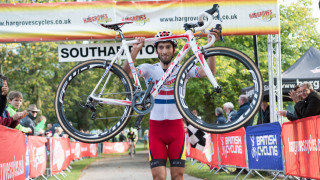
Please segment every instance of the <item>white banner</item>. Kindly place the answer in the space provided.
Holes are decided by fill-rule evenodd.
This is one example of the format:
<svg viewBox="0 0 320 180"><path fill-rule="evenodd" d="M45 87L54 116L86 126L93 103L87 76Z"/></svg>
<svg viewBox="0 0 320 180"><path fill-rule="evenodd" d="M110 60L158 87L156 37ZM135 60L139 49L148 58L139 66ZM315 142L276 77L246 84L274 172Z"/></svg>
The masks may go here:
<svg viewBox="0 0 320 180"><path fill-rule="evenodd" d="M120 49L121 45L121 43L105 43L101 44L87 44L75 45L77 44L71 45L59 45L58 50L59 62L83 61L94 59L100 59L111 60L116 54ZM138 55L136 59L158 58L154 48L153 44L145 44L145 45L142 49ZM122 59L127 59L124 52L123 51L121 58ZM131 50L132 46L129 46L129 50Z"/></svg>
<svg viewBox="0 0 320 180"><path fill-rule="evenodd" d="M70 40L105 39L112 39L116 37L115 31L103 28L98 24L103 23L113 23L123 21L133 21L133 24L124 25L123 30L125 37L134 37L138 36L153 37L157 32L165 30L179 34L184 32L183 24L187 22L196 22L200 13L211 8L214 3L219 4L222 21L214 20L210 28L215 26L218 23L222 24L224 35L276 34L280 33L280 16L278 8L277 0L262 0L258 1L248 0L237 0L233 1L217 0L214 1L208 0L195 1L186 0L182 1L130 1L122 2L106 1L84 2L53 3L13 4L2 4L0 7L0 42L42 41Z"/></svg>

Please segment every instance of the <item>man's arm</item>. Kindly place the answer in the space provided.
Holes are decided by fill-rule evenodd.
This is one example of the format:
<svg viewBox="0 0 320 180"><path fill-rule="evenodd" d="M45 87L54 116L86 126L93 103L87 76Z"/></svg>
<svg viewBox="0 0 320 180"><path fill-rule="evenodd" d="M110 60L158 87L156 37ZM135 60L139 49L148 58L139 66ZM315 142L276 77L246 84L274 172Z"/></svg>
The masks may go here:
<svg viewBox="0 0 320 180"><path fill-rule="evenodd" d="M209 58L208 56L207 63L210 69L214 76L216 72L216 67L215 58L214 56L210 56ZM215 41L219 40L220 32L218 30L214 29L213 28L213 32L211 34L215 36ZM206 75L202 67L200 67L199 72L198 71L200 77L206 77ZM210 37L212 36L208 36L208 42L210 42L212 38Z"/></svg>
<svg viewBox="0 0 320 180"><path fill-rule="evenodd" d="M133 44L133 46L131 54L132 61L135 62L135 60L139 52L142 48L144 46L144 42L145 38L143 37L136 37L138 38L134 38L139 42L137 44ZM129 65L128 60L126 60L123 66L123 68L127 74L128 74L130 78L134 78L132 76L131 70Z"/></svg>

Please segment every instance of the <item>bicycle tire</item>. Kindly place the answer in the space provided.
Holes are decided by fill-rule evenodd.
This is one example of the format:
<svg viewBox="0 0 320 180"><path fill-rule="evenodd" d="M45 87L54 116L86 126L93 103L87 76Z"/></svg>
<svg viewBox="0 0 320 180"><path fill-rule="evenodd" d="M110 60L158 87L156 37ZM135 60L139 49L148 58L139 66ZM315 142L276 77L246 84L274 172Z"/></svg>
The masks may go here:
<svg viewBox="0 0 320 180"><path fill-rule="evenodd" d="M97 103L95 115L89 108L84 106L86 99L102 76L105 72L111 61L99 60L90 60L79 64L72 68L63 78L60 83L56 92L55 101L55 111L58 121L65 132L73 138L79 141L89 143L96 143L108 140L118 134L125 126L128 122L133 111L130 105L125 106L102 104ZM99 88L103 86L103 81L98 88L99 94L103 97L124 100L132 100L133 88L132 84L127 74L120 66L114 63L109 70L110 78L104 89L103 93L101 93ZM95 120L90 117L96 115ZM72 121L72 125L68 123ZM107 77L108 75L103 76Z"/></svg>
<svg viewBox="0 0 320 180"><path fill-rule="evenodd" d="M259 70L251 59L243 53L234 49L226 47L213 47L202 51L206 59L209 57L214 56L216 60L217 73L215 78L222 89L222 93L214 93L214 89L208 78L187 78L187 74L193 66L198 66L197 58L193 56L184 63L178 73L176 78L175 89L174 93L177 106L182 116L193 126L204 131L217 134L230 132L246 125L250 122L252 122L255 115L259 109L263 96L263 81ZM241 93L239 92L236 96L234 92L241 91L242 88L254 86L253 94L253 98L250 103L250 108L241 116L235 120L227 123L219 124L215 122L216 115L211 112L214 112L216 107L221 107L226 102L231 102L236 106L238 106L238 98ZM199 115L195 116L192 112L193 108L199 111ZM235 85L227 79L236 78ZM199 100L197 105L197 98L202 98L202 101ZM220 69L224 67L226 69Z"/></svg>

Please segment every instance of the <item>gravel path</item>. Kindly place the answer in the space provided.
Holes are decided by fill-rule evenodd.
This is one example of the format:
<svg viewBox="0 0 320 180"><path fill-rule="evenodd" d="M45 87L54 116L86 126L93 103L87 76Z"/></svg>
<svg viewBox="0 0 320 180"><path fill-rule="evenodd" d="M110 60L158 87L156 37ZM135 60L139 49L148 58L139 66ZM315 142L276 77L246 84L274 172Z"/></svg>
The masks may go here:
<svg viewBox="0 0 320 180"><path fill-rule="evenodd" d="M87 179L94 180L151 180L152 178L151 171L149 166L148 157L148 151L138 151L133 160L132 161L129 155L108 157L106 158L100 159L89 165L87 169L83 170L82 174L79 180L89 180ZM198 178L194 178L186 174L184 176L184 180L199 180ZM167 170L167 180L170 180L170 172L168 167Z"/></svg>

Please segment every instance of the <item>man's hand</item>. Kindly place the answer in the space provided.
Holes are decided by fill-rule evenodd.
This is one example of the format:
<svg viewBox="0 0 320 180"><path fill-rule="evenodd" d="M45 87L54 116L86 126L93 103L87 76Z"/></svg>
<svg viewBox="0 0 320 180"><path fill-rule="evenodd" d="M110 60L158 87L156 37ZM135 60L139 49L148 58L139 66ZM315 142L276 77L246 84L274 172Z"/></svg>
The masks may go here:
<svg viewBox="0 0 320 180"><path fill-rule="evenodd" d="M292 90L288 93L290 98L296 103L300 101L301 99L296 91Z"/></svg>
<svg viewBox="0 0 320 180"><path fill-rule="evenodd" d="M134 39L138 41L138 42L134 44L133 45L133 50L132 53L135 49L136 50L139 52L141 50L144 45L145 37L137 37Z"/></svg>
<svg viewBox="0 0 320 180"><path fill-rule="evenodd" d="M215 36L215 42L219 40L220 34L219 30L215 29L212 29L212 31L214 31L209 34L208 35L208 41L209 43L212 39L213 38L209 35L213 35Z"/></svg>
<svg viewBox="0 0 320 180"><path fill-rule="evenodd" d="M286 117L286 115L287 111L285 110L279 110L278 113L278 115L285 117Z"/></svg>
<svg viewBox="0 0 320 180"><path fill-rule="evenodd" d="M1 95L6 96L9 90L7 83L7 81L5 80L3 80L3 85L1 89Z"/></svg>
<svg viewBox="0 0 320 180"><path fill-rule="evenodd" d="M13 120L19 120L23 118L28 115L28 112L26 111L22 111L24 112L18 112L12 116Z"/></svg>

